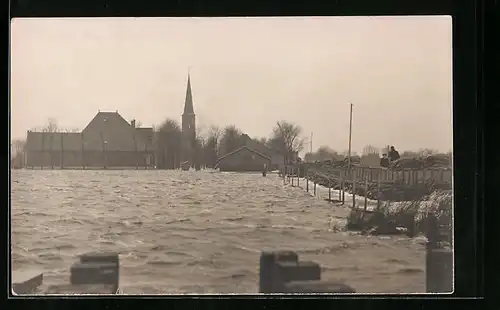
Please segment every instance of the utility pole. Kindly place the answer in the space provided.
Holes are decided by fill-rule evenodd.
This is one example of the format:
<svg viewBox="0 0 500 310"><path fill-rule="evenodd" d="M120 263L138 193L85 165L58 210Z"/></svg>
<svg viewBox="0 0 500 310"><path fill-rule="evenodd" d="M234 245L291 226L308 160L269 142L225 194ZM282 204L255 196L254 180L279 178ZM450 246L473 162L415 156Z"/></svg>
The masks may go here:
<svg viewBox="0 0 500 310"><path fill-rule="evenodd" d="M351 165L351 150L352 132L352 121L353 105L354 104L350 103L350 115L349 132L349 140L348 157L348 168L350 171Z"/></svg>

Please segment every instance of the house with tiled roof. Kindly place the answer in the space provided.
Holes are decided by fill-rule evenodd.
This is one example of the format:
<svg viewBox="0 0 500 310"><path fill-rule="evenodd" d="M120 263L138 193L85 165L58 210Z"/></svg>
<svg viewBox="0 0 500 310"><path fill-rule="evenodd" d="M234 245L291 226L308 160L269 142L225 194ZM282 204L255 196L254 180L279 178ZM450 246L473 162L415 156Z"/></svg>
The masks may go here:
<svg viewBox="0 0 500 310"><path fill-rule="evenodd" d="M99 112L80 133L54 132L40 132L28 131L26 145L26 166L36 168L78 168L93 167L100 168L123 167L141 167L146 168L154 166L153 128L136 128L134 119L129 123L117 112Z"/></svg>

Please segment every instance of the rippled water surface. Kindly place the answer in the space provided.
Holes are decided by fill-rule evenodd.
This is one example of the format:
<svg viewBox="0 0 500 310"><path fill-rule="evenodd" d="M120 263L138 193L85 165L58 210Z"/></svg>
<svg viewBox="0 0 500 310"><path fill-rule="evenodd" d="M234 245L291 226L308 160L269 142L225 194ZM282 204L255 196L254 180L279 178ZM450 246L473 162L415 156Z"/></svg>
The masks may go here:
<svg viewBox="0 0 500 310"><path fill-rule="evenodd" d="M420 240L403 237L386 237L362 236L334 229L344 225L349 209L312 197L302 189L283 184L277 175L270 174L265 178L258 174L246 174L185 171L95 171L13 170L11 175L12 221L12 269L36 269L45 271L45 283L62 284L69 282L69 268L78 254L95 250L120 252L121 267L120 284L124 293L254 293L258 291L259 254L262 250L275 249L295 250L301 260L312 260L322 264L322 279L344 281L360 292L425 292L424 246Z"/></svg>

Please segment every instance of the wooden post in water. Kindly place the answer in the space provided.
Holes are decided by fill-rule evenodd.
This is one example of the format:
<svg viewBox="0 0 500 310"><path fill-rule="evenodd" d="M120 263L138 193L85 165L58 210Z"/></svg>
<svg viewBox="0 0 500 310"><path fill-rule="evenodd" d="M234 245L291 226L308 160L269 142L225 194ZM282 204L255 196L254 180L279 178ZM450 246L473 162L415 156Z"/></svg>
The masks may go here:
<svg viewBox="0 0 500 310"><path fill-rule="evenodd" d="M309 181L308 174L308 170L307 168L305 172L306 184L306 191L309 192Z"/></svg>
<svg viewBox="0 0 500 310"><path fill-rule="evenodd" d="M328 197L329 201L330 203L332 199L331 198L331 181L329 177L328 181L328 185L329 199Z"/></svg>
<svg viewBox="0 0 500 310"><path fill-rule="evenodd" d="M364 208L364 212L366 212L367 208L367 201L368 197L367 199L368 193L368 178L365 178L365 191Z"/></svg>
<svg viewBox="0 0 500 310"><path fill-rule="evenodd" d="M377 185L377 210L379 210L381 206L381 175L379 172L378 176Z"/></svg>
<svg viewBox="0 0 500 310"><path fill-rule="evenodd" d="M341 173L341 193L338 194L341 194L341 199L343 205L345 202L345 188L344 190L345 185L344 178L345 174L343 170Z"/></svg>
<svg viewBox="0 0 500 310"><path fill-rule="evenodd" d="M356 199L355 201L356 195L356 177L355 173L352 173L352 177L353 181L352 190L353 205L352 207L353 209L356 208Z"/></svg>

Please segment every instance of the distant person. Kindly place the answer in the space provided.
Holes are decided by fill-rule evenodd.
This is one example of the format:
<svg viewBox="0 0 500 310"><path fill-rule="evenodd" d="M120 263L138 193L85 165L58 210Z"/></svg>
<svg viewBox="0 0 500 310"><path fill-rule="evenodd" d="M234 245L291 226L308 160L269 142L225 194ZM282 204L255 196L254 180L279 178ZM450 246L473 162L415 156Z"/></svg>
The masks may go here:
<svg viewBox="0 0 500 310"><path fill-rule="evenodd" d="M389 158L390 162L393 162L399 159L400 159L400 157L399 152L394 148L396 147L392 146L390 147Z"/></svg>
<svg viewBox="0 0 500 310"><path fill-rule="evenodd" d="M380 166L383 167L388 168L390 164L389 159L387 156L387 154L383 154L382 158L380 160Z"/></svg>

